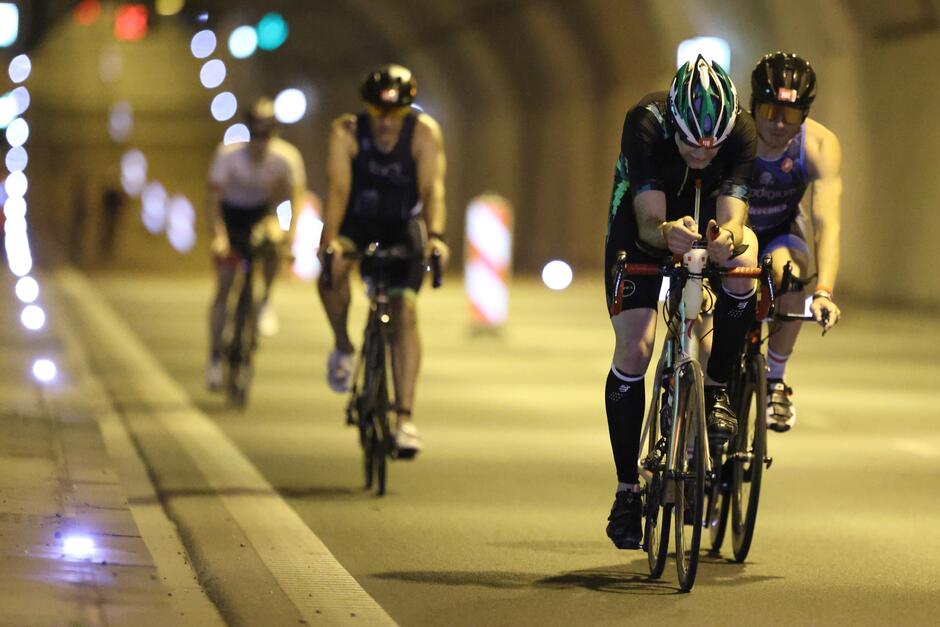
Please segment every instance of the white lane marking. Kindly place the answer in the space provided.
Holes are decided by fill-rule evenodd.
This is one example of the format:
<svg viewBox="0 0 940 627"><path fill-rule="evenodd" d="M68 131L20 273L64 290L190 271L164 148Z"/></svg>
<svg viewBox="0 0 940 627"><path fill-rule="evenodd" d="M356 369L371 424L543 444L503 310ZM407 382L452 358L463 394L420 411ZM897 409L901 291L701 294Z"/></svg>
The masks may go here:
<svg viewBox="0 0 940 627"><path fill-rule="evenodd" d="M98 339L98 351L119 345L121 351L111 356L125 370L137 373L129 380L140 382L134 389L135 396L159 406L186 407L182 410L153 412L153 416L171 433L212 487L220 492L219 496L271 574L307 622L336 625L395 625L394 621L337 560L323 543L210 418L194 407L183 389L167 373L131 330L104 301L85 277L73 271L65 270L57 273L59 283L75 305L83 310L83 318ZM234 488L239 495L224 494Z"/></svg>

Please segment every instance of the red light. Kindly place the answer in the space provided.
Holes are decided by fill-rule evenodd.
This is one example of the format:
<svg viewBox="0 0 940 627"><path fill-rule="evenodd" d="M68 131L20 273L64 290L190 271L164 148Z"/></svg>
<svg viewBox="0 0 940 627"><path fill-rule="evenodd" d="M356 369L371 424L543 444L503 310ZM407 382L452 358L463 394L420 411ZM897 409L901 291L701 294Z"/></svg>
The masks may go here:
<svg viewBox="0 0 940 627"><path fill-rule="evenodd" d="M147 34L148 26L148 15L146 6L142 4L125 4L118 7L115 15L114 34L115 38L122 41L136 41L141 39Z"/></svg>
<svg viewBox="0 0 940 627"><path fill-rule="evenodd" d="M80 25L89 25L95 22L100 16L101 8L99 0L83 0L73 9L73 18L76 23Z"/></svg>

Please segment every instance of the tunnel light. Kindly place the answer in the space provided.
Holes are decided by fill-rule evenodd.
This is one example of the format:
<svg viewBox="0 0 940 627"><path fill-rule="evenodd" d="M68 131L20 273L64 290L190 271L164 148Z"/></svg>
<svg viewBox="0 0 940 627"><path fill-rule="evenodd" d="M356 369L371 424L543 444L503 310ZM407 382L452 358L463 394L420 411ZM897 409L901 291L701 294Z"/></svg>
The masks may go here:
<svg viewBox="0 0 940 627"><path fill-rule="evenodd" d="M3 212L4 210L4 216L8 224L4 228L9 231L11 221L12 222L19 219L25 221L25 217L27 209L25 198L21 197L8 198L4 203Z"/></svg>
<svg viewBox="0 0 940 627"><path fill-rule="evenodd" d="M124 143L129 137L133 128L133 114L131 106L127 101L119 101L113 105L110 111L108 128L109 134L114 141L118 143Z"/></svg>
<svg viewBox="0 0 940 627"><path fill-rule="evenodd" d="M136 149L132 149L122 154L121 163L121 182L125 190L130 196L135 197L141 193L147 181L147 169L148 167L146 158L140 150Z"/></svg>
<svg viewBox="0 0 940 627"><path fill-rule="evenodd" d="M148 14L147 7L142 4L123 4L118 6L115 12L114 25L114 37L119 41L138 41L144 38L148 31Z"/></svg>
<svg viewBox="0 0 940 627"><path fill-rule="evenodd" d="M274 113L277 120L284 124L292 124L297 122L304 117L307 107L307 99L301 90L294 88L290 88L282 91L275 97L274 104Z"/></svg>
<svg viewBox="0 0 940 627"><path fill-rule="evenodd" d="M83 26L90 25L97 21L100 16L101 8L99 0L83 0L77 4L73 10L73 18L76 23Z"/></svg>
<svg viewBox="0 0 940 627"><path fill-rule="evenodd" d="M7 128L10 123L19 116L18 105L11 92L0 96L0 128Z"/></svg>
<svg viewBox="0 0 940 627"><path fill-rule="evenodd" d="M11 149L7 153L5 159L5 164L9 172L17 172L25 170L28 163L28 155L26 151L22 146L19 146Z"/></svg>
<svg viewBox="0 0 940 627"><path fill-rule="evenodd" d="M196 238L194 226L195 222L195 212L193 206L185 196L178 194L172 197L167 204L167 237L172 247L179 252L184 253L189 252L195 244Z"/></svg>
<svg viewBox="0 0 940 627"><path fill-rule="evenodd" d="M12 273L18 277L27 276L32 269L32 260L27 236L24 228L19 232L15 232L10 228L12 223L8 222L6 226L6 235L4 239L4 244L9 267Z"/></svg>
<svg viewBox="0 0 940 627"><path fill-rule="evenodd" d="M247 126L242 123L236 123L227 129L224 135L223 141L224 145L248 142L250 139L250 132Z"/></svg>
<svg viewBox="0 0 940 627"><path fill-rule="evenodd" d="M280 227L284 231L289 231L292 218L292 206L290 200L285 200L277 206L276 213Z"/></svg>
<svg viewBox="0 0 940 627"><path fill-rule="evenodd" d="M24 118L17 118L10 123L6 129L6 137L8 144L12 147L18 147L23 145L27 140L29 136L29 127Z"/></svg>
<svg viewBox="0 0 940 627"><path fill-rule="evenodd" d="M185 0L156 0L155 5L155 10L158 15L165 16L170 16L175 15L181 11L185 3Z"/></svg>
<svg viewBox="0 0 940 627"><path fill-rule="evenodd" d="M21 314L21 322L26 329L33 331L40 330L44 325L46 321L46 316L42 308L32 304L25 307Z"/></svg>
<svg viewBox="0 0 940 627"><path fill-rule="evenodd" d="M16 4L4 2L0 4L0 47L8 47L12 45L16 42L18 36L19 20L19 10Z"/></svg>
<svg viewBox="0 0 940 627"><path fill-rule="evenodd" d="M10 96L13 100L17 111L17 115L21 115L27 111L31 101L29 90L24 86L19 86L10 92Z"/></svg>
<svg viewBox="0 0 940 627"><path fill-rule="evenodd" d="M163 231L166 221L166 206L167 194L163 186L158 182L151 182L145 186L141 193L141 200L142 204L141 217L143 223L145 227L150 233L155 235Z"/></svg>
<svg viewBox="0 0 940 627"><path fill-rule="evenodd" d="M717 37L697 37L692 39L684 40L678 45L676 58L677 68L690 61L694 61L700 53L707 60L717 62L726 72L730 72L731 52L729 43L725 39Z"/></svg>
<svg viewBox="0 0 940 627"><path fill-rule="evenodd" d="M67 557L75 559L85 559L91 557L95 551L95 544L91 537L80 535L69 535L64 539L62 548L63 554Z"/></svg>
<svg viewBox="0 0 940 627"><path fill-rule="evenodd" d="M555 290L562 290L568 287L572 281L573 275L572 269L566 262L559 260L553 260L544 266L541 276L543 281L548 288Z"/></svg>
<svg viewBox="0 0 940 627"><path fill-rule="evenodd" d="M27 79L31 72L31 62L29 58L26 54L22 54L13 58L10 62L8 68L8 73L10 78L13 83L21 83Z"/></svg>
<svg viewBox="0 0 940 627"><path fill-rule="evenodd" d="M117 45L113 45L102 50L99 59L98 69L101 80L106 83L112 83L120 76L123 70L123 62L120 49Z"/></svg>
<svg viewBox="0 0 940 627"><path fill-rule="evenodd" d="M28 186L27 176L21 171L17 171L10 174L6 179L4 186L8 198L20 198L25 197Z"/></svg>
<svg viewBox="0 0 940 627"><path fill-rule="evenodd" d="M228 41L229 50L232 56L238 59L242 59L250 57L256 50L258 46L258 34L254 27L248 25L244 25L236 28L231 34Z"/></svg>
<svg viewBox="0 0 940 627"><path fill-rule="evenodd" d="M39 381L43 383L50 383L56 378L57 370L55 363L49 359L41 358L34 361L32 369L33 376Z"/></svg>
<svg viewBox="0 0 940 627"><path fill-rule="evenodd" d="M226 121L232 118L235 114L237 110L237 100L233 93L225 91L218 94L213 98L210 107L211 113L214 119L218 121Z"/></svg>
<svg viewBox="0 0 940 627"><path fill-rule="evenodd" d="M217 45L217 38L213 31L207 29L198 32L194 35L191 41L191 51L194 57L201 59L206 58L212 54L215 50Z"/></svg>
<svg viewBox="0 0 940 627"><path fill-rule="evenodd" d="M15 287L15 292L19 300L25 304L31 304L38 298L39 292L39 284L33 277L25 276L18 280Z"/></svg>
<svg viewBox="0 0 940 627"><path fill-rule="evenodd" d="M203 86L208 89L212 89L219 86L224 80L226 76L226 67L223 61L216 59L205 62L200 71L200 81Z"/></svg>
<svg viewBox="0 0 940 627"><path fill-rule="evenodd" d="M287 23L281 15L277 13L268 13L262 17L257 26L258 47L264 50L270 51L278 48L286 41L289 31Z"/></svg>

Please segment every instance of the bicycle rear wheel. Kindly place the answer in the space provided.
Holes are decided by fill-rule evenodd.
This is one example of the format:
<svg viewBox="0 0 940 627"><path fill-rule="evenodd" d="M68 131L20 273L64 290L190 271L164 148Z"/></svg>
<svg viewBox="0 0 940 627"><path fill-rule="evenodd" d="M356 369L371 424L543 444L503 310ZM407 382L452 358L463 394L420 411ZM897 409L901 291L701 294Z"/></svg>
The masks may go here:
<svg viewBox="0 0 940 627"><path fill-rule="evenodd" d="M704 412L704 387L701 369L697 362L691 361L683 366L677 381L680 387L677 438L675 445L676 457L674 467L675 500L673 510L675 529L675 546L677 571L681 590L686 593L693 587L698 567L705 499L706 446L704 441L707 437Z"/></svg>
<svg viewBox="0 0 940 627"><path fill-rule="evenodd" d="M757 354L750 357L747 363L742 384L737 388L733 405L737 412L739 428L734 441L734 469L732 474L731 513L734 557L736 561L743 562L747 557L753 538L757 516L767 440L766 413L767 409L766 388L766 365L764 355Z"/></svg>
<svg viewBox="0 0 940 627"><path fill-rule="evenodd" d="M652 475L646 487L644 538L644 548L647 553L650 578L657 579L661 576L664 569L669 546L670 512L664 498L663 463L659 463L656 467L648 469ZM647 442L647 459L655 450L660 437L659 431L662 406L661 386L657 383L652 392L650 429Z"/></svg>

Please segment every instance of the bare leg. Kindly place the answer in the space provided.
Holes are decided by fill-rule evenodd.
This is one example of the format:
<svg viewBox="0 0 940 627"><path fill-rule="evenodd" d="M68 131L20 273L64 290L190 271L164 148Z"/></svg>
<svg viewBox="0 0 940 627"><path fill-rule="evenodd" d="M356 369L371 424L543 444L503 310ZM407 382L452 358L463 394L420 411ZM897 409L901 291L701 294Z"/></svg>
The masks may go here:
<svg viewBox="0 0 940 627"><path fill-rule="evenodd" d="M352 264L350 260L343 259L336 255L333 259L332 274L332 287L327 287L322 279L318 283L318 291L334 335L336 348L342 353L352 353L354 348L348 334L348 311L350 302L349 273Z"/></svg>
<svg viewBox="0 0 940 627"><path fill-rule="evenodd" d="M770 329L771 334L767 347L776 355L788 357L792 353L801 328L801 322L774 322ZM781 247L771 252L772 262L775 273L775 281L778 285L782 279L783 268L789 260L793 262L793 273L795 277L804 276L807 261L801 251ZM788 313L802 313L804 309L805 292L789 292L780 296L781 311Z"/></svg>
<svg viewBox="0 0 940 627"><path fill-rule="evenodd" d="M210 342L211 358L215 360L220 359L222 352L222 338L226 321L226 314L228 297L236 274L236 266L229 264L220 264L217 268L217 288L215 297L211 307L210 316Z"/></svg>
<svg viewBox="0 0 940 627"><path fill-rule="evenodd" d="M416 296L413 292L407 291L402 296L391 299L393 327L392 334L393 361L396 374L396 395L399 423L411 420L411 412L413 408L415 388L421 361L421 342L417 325Z"/></svg>

